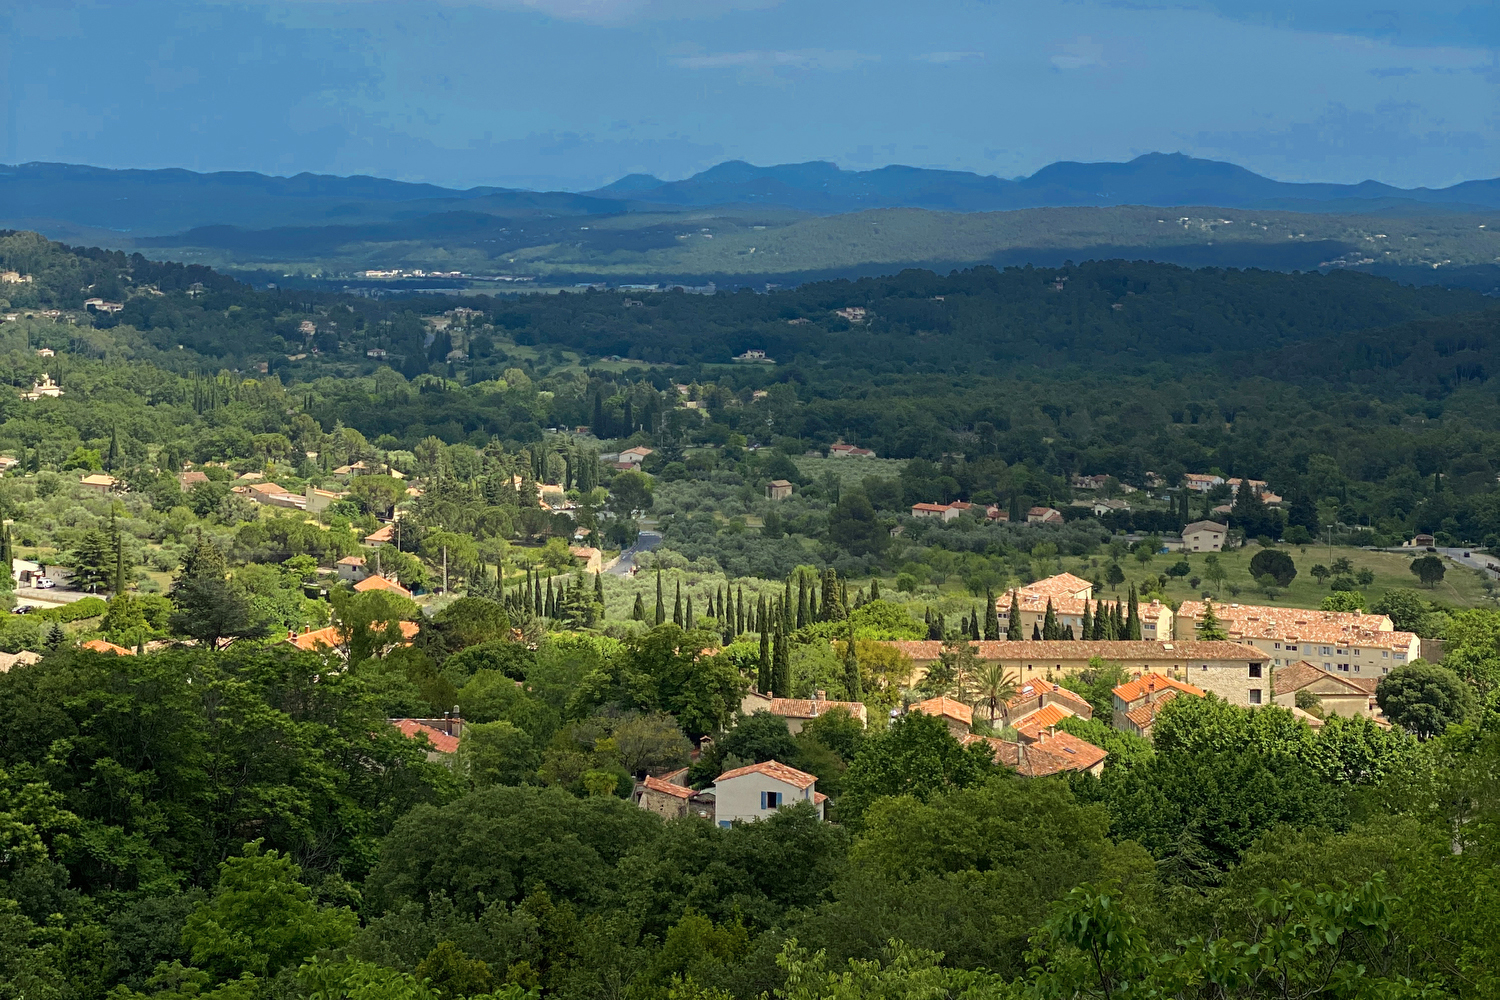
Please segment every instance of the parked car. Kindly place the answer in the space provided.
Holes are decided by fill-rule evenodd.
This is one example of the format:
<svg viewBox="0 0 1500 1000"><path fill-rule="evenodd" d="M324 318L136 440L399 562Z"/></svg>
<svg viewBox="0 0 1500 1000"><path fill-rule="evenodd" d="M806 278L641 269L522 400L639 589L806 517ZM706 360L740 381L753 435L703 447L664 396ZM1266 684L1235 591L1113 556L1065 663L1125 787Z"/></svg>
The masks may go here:
<svg viewBox="0 0 1500 1000"><path fill-rule="evenodd" d="M35 578L34 587L38 589L50 589L56 586L55 582L46 576L42 576Z"/></svg>
<svg viewBox="0 0 1500 1000"><path fill-rule="evenodd" d="M12 609L12 614L29 614L35 610L34 606L30 605L18 605Z"/></svg>

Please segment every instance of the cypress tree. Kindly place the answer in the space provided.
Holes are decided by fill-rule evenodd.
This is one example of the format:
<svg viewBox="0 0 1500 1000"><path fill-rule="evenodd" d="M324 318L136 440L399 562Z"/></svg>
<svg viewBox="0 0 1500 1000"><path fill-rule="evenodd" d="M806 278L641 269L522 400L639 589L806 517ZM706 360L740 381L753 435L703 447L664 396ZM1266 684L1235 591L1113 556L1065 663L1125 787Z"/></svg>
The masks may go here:
<svg viewBox="0 0 1500 1000"><path fill-rule="evenodd" d="M552 579L549 575L546 582L544 611L544 615L549 618L555 618L557 609L556 597L554 592Z"/></svg>
<svg viewBox="0 0 1500 1000"><path fill-rule="evenodd" d="M810 587L808 598L808 619L809 623L824 620L820 611L817 588Z"/></svg>
<svg viewBox="0 0 1500 1000"><path fill-rule="evenodd" d="M778 630L774 636L773 667L773 691L777 697L790 697L790 677L789 646L788 635Z"/></svg>
<svg viewBox="0 0 1500 1000"><path fill-rule="evenodd" d="M1141 618L1140 620L1138 597L1135 585L1132 584L1129 590L1129 598L1128 615L1125 626L1127 639L1139 641L1142 637Z"/></svg>
<svg viewBox="0 0 1500 1000"><path fill-rule="evenodd" d="M844 662L845 683L847 698L851 701L863 701L862 683L857 659L855 638L852 620L846 634Z"/></svg>
<svg viewBox="0 0 1500 1000"><path fill-rule="evenodd" d="M980 621L980 617L977 608L971 608L970 625L969 637L978 642L982 637Z"/></svg>
<svg viewBox="0 0 1500 1000"><path fill-rule="evenodd" d="M872 578L871 583L869 600L874 601L880 599L879 582L878 578Z"/></svg>
<svg viewBox="0 0 1500 1000"><path fill-rule="evenodd" d="M737 592L735 614L735 624L736 636L747 632L745 613L745 607L743 589L742 585L737 588Z"/></svg>
<svg viewBox="0 0 1500 1000"><path fill-rule="evenodd" d="M543 598L542 588L539 571L533 575L533 582L534 612L537 617L544 617L546 609Z"/></svg>
<svg viewBox="0 0 1500 1000"><path fill-rule="evenodd" d="M1084 640L1091 639L1093 631L1093 617L1090 610L1089 602L1085 598L1080 633Z"/></svg>
<svg viewBox="0 0 1500 1000"><path fill-rule="evenodd" d="M781 631L788 633L793 629L793 606L791 602L791 581L789 576L784 583L784 594L779 610L779 616L781 620Z"/></svg>
<svg viewBox="0 0 1500 1000"><path fill-rule="evenodd" d="M1113 614L1114 636L1115 640L1122 640L1127 638L1125 617L1122 608L1122 602L1118 600L1114 604Z"/></svg>
<svg viewBox="0 0 1500 1000"><path fill-rule="evenodd" d="M796 627L800 629L809 623L809 614L807 581L804 574L798 573L798 599L796 615Z"/></svg>
<svg viewBox="0 0 1500 1000"><path fill-rule="evenodd" d="M658 569L656 583L656 599L654 620L654 624L658 626L664 624L666 619L662 581L660 568Z"/></svg>
<svg viewBox="0 0 1500 1000"><path fill-rule="evenodd" d="M599 615L603 617L604 595L604 591L602 583L602 574L596 570L594 586L594 597L596 602L600 607Z"/></svg>
<svg viewBox="0 0 1500 1000"><path fill-rule="evenodd" d="M684 611L680 581L677 581L676 586L673 615L673 623L680 628L685 625Z"/></svg>
<svg viewBox="0 0 1500 1000"><path fill-rule="evenodd" d="M1061 634L1052 600L1049 596L1046 607L1041 632L1042 639L1050 641L1059 639Z"/></svg>
<svg viewBox="0 0 1500 1000"><path fill-rule="evenodd" d="M1017 590L1012 590L1012 600L1009 615L1006 638L1012 641L1019 641L1023 639L1023 635L1020 609Z"/></svg>
<svg viewBox="0 0 1500 1000"><path fill-rule="evenodd" d="M1034 623L1031 637L1032 641L1041 641L1043 637L1041 630L1038 624Z"/></svg>
<svg viewBox="0 0 1500 1000"><path fill-rule="evenodd" d="M1075 641L1075 635L1072 624L1068 624L1064 630L1063 639L1069 641Z"/></svg>
<svg viewBox="0 0 1500 1000"><path fill-rule="evenodd" d="M984 640L998 640L1000 636L998 616L995 597L992 588L986 588L986 609L984 623L983 636Z"/></svg>
<svg viewBox="0 0 1500 1000"><path fill-rule="evenodd" d="M942 613L938 613L936 621L936 630L939 639L947 639L947 633L945 617Z"/></svg>
<svg viewBox="0 0 1500 1000"><path fill-rule="evenodd" d="M690 593L686 599L686 605L685 628L690 631L694 629L696 625L693 604L693 600Z"/></svg>
<svg viewBox="0 0 1500 1000"><path fill-rule="evenodd" d="M925 616L925 622L927 630L927 640L941 640L942 636L937 624L934 620L930 606L926 611Z"/></svg>
<svg viewBox="0 0 1500 1000"><path fill-rule="evenodd" d="M632 619L636 621L645 621L646 614L643 600L639 592L637 592L632 613Z"/></svg>

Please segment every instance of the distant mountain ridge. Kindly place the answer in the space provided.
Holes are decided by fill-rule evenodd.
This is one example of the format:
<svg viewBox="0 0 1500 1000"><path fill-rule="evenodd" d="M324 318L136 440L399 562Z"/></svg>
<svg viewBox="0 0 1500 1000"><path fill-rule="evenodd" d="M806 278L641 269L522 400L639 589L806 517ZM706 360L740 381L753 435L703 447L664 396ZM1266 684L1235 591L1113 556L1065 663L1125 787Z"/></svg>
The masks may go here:
<svg viewBox="0 0 1500 1000"><path fill-rule="evenodd" d="M1176 154L1150 153L1124 163L1056 162L1025 178L1012 180L959 171L893 166L864 171L847 171L825 161L760 167L741 161L725 162L684 180L668 182L636 173L590 193L596 196L692 207L737 203L764 204L828 214L871 208L912 207L951 211L994 211L1044 207L1173 206L1188 205L1242 208L1316 210L1320 203L1339 203L1338 212L1355 211L1353 203L1380 202L1462 210L1500 208L1500 178L1465 182L1441 189L1403 189L1369 180L1359 184L1291 183L1272 180L1233 164Z"/></svg>
<svg viewBox="0 0 1500 1000"><path fill-rule="evenodd" d="M508 219L611 214L627 211L674 211L724 205L747 205L826 215L876 208L917 208L955 212L999 211L1041 207L1202 206L1341 213L1441 212L1500 209L1500 178L1465 182L1441 189L1403 189L1372 181L1352 185L1278 182L1233 164L1153 152L1124 163L1056 162L1023 179L1008 179L965 172L894 165L855 172L824 161L760 167L741 161L727 161L678 182L635 173L592 192L543 192L495 187L459 189L366 176L297 175L285 178L252 172L199 173L183 169L123 170L57 163L0 164L0 226L34 228L58 237L84 238L112 232L137 237L158 237L202 227L227 225L250 229L384 223L455 211L476 212Z"/></svg>

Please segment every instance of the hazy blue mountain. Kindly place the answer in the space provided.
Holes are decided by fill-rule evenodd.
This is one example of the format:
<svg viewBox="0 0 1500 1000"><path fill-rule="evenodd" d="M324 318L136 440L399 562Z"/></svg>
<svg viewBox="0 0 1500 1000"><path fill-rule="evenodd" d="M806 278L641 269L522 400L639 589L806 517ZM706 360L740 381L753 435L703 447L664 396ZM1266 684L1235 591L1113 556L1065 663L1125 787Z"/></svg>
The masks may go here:
<svg viewBox="0 0 1500 1000"><path fill-rule="evenodd" d="M461 190L362 176L345 177L305 174L282 178L251 172L198 173L182 169L118 170L58 163L32 163L0 167L0 224L56 232L63 229L115 231L136 236L156 236L206 226L237 226L256 229L284 226L344 225L387 221L461 209L517 217L535 214L570 215L620 211L619 201L569 193L545 193L489 187Z"/></svg>
<svg viewBox="0 0 1500 1000"><path fill-rule="evenodd" d="M914 207L955 211L990 211L1040 207L1136 205L1189 205L1237 208L1289 208L1295 203L1300 211L1320 211L1322 203L1338 204L1326 210L1345 212L1360 210L1393 211L1407 204L1465 210L1500 207L1500 179L1466 182L1443 189L1402 189L1371 181L1352 185L1319 183L1299 184L1271 180L1236 165L1175 154L1152 153L1124 163L1056 162L1025 178L1007 179L964 172L893 166L866 171L847 171L825 162L758 167L741 161L723 163L679 182L656 181L644 175L632 175L592 193L599 196L695 207L732 203L769 204L828 214L877 207Z"/></svg>

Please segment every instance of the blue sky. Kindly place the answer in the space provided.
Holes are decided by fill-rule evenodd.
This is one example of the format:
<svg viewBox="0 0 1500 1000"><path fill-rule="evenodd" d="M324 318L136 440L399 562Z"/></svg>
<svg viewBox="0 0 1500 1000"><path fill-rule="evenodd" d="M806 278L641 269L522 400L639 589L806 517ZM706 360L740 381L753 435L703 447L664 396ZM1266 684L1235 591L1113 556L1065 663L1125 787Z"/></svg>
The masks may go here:
<svg viewBox="0 0 1500 1000"><path fill-rule="evenodd" d="M1275 178L1438 186L1500 174L1500 19L1492 3L1455 0L1377 4L1338 0L1117 0L427 0L418 4L376 0L4 0L0 9L0 163L45 160L116 166L369 174L447 184L586 189L638 170L673 179L735 157L763 164L823 159L854 169L899 163L1017 176L1057 160L1119 160L1150 151L1177 151L1238 163Z"/></svg>

